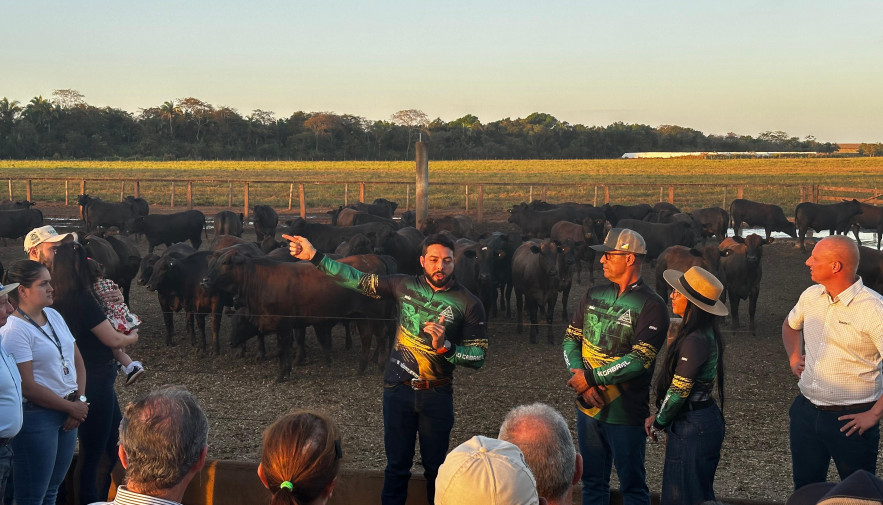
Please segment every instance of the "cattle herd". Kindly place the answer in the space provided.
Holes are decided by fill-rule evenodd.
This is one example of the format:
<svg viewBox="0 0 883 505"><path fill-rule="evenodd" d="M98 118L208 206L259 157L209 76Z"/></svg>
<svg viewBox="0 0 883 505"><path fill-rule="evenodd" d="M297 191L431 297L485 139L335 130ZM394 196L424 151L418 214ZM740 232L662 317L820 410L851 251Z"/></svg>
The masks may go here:
<svg viewBox="0 0 883 505"><path fill-rule="evenodd" d="M203 239L208 239L206 216L198 210L152 215L146 200L129 196L123 202L107 202L85 194L78 197L83 225L79 235L90 256L105 265L107 276L121 286L127 302L133 280L157 294L168 346L175 343L174 313L183 311L190 343L215 354L221 352L221 323L224 313L231 315L231 345L244 349L245 341L257 336L261 355L265 334L278 337L279 361L277 380L289 378L293 364L305 360L305 330L312 326L326 360L330 360L331 328L343 324L349 345L356 331L363 347L358 370L363 371L372 363L383 367L394 330L395 306L388 301L371 299L337 286L307 262L299 262L288 254L287 243L275 239L282 233L307 237L317 249L366 272L418 274L421 242L427 234L446 233L455 241L455 277L481 299L490 319L513 318L512 291L517 332L522 332L525 313L529 319L529 340L534 343L543 325L550 343L556 339L551 325L556 311L568 322L567 304L574 276L582 283L583 269L594 284L597 259L591 245L600 243L611 227L632 228L644 236L657 293L666 298L669 290L661 275L666 268L686 269L698 264L721 278L731 309L730 328L739 329L739 303L747 298L749 331L755 332L755 315L762 270L762 247L773 242L772 232L780 232L797 239L804 253L807 230L843 234L867 229L877 233L877 249L862 246L859 271L868 287L883 291L883 253L879 252L883 223L883 208L852 200L830 205L803 202L796 207L792 223L778 205L735 199L727 210L713 207L684 212L669 203L595 206L572 202L556 204L534 201L512 206L505 229L478 233L471 217L460 215L432 215L417 228L413 210L396 215L397 203L385 199L339 207L329 212L330 225L298 218L281 222L272 206L255 205L252 223L246 223L243 214L223 210L214 216L211 244L202 249ZM18 239L43 223L43 213L28 201L0 203L0 238ZM763 229L766 235L741 236L743 225ZM241 238L248 224L254 226L255 243ZM147 240L148 254L140 254L139 241ZM211 322L209 342L206 333L206 318Z"/></svg>

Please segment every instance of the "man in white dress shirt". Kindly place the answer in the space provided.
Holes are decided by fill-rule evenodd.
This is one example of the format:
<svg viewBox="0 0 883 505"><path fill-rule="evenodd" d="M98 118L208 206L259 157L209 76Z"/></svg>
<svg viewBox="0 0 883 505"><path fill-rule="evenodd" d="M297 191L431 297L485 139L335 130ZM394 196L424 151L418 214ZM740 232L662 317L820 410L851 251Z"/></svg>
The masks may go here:
<svg viewBox="0 0 883 505"><path fill-rule="evenodd" d="M879 422L883 414L883 376L881 372L883 349L883 296L864 286L856 273L859 257L857 243L843 235L827 237L818 242L806 263L816 284L805 290L783 323L782 332L783 341L792 371L799 379L798 385L800 392L790 409L790 442L795 490L811 483L826 481L829 463L832 458L841 480L861 468L875 474L880 434Z"/></svg>

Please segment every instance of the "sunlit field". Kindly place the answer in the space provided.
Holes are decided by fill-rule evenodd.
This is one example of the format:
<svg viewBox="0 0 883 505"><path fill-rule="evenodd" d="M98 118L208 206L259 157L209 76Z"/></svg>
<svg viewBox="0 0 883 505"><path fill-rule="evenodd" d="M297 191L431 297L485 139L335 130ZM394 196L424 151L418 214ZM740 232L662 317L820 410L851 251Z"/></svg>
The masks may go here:
<svg viewBox="0 0 883 505"><path fill-rule="evenodd" d="M485 212L501 211L515 203L544 197L551 202L574 201L603 204L606 185L610 201L626 203L669 200L669 185L688 184L692 186L674 186L674 203L686 209L725 204L736 197L741 185L744 198L778 203L787 209L808 198L800 186L883 189L883 158L812 158L804 159L753 159L541 160L430 161L431 208L465 208L468 194L470 209L476 209L480 190ZM67 179L69 200L79 193L81 180L87 180L87 193L111 200L119 198L120 193L134 194L134 180L140 180L139 192L150 204L170 205L173 180L175 205L184 205L187 197L187 181L192 181L192 199L195 206L241 206L244 202L244 181L249 181L249 202L287 208L290 199L297 208L299 184L303 184L307 207L322 208L359 200L359 183L365 183L366 202L381 196L399 201L403 208L414 197L414 162L182 161L178 162L102 161L0 161L1 178L11 180L13 199L25 198L25 180L32 178L32 198L39 202L64 202ZM872 191L852 194L844 191L828 191L829 195L866 199L877 195ZM8 188L0 186L0 195L8 197Z"/></svg>

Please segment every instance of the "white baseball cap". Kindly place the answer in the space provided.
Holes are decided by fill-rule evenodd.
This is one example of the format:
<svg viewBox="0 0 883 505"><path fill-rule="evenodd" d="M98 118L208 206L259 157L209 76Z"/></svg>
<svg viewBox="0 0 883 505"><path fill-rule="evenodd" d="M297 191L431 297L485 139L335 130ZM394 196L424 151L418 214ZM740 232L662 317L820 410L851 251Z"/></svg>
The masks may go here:
<svg viewBox="0 0 883 505"><path fill-rule="evenodd" d="M9 284L5 284L7 285L0 284L0 296L7 294L15 289L19 286L19 283L11 283Z"/></svg>
<svg viewBox="0 0 883 505"><path fill-rule="evenodd" d="M534 505L539 503L535 480L519 448L508 442L482 436L474 436L450 452L439 469L436 481L435 505Z"/></svg>
<svg viewBox="0 0 883 505"><path fill-rule="evenodd" d="M24 242L24 248L25 252L29 252L33 248L45 242L53 243L65 240L69 236L71 236L75 242L78 238L76 233L70 233L60 234L50 225L46 225L32 230L26 235Z"/></svg>

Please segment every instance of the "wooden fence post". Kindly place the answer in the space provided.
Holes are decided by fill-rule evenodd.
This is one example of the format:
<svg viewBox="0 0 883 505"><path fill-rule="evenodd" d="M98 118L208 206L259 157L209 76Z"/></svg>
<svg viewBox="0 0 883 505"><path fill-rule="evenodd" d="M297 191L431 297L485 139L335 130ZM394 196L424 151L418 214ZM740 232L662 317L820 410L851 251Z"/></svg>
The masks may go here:
<svg viewBox="0 0 883 505"><path fill-rule="evenodd" d="M26 200L29 201L33 201L32 196L32 182L29 178L26 182Z"/></svg>
<svg viewBox="0 0 883 505"><path fill-rule="evenodd" d="M533 185L531 185L529 189L529 194L528 203L532 202L533 200Z"/></svg>
<svg viewBox="0 0 883 505"><path fill-rule="evenodd" d="M244 209L243 211L244 217L246 220L249 216L249 183L247 180L244 184Z"/></svg>
<svg viewBox="0 0 883 505"><path fill-rule="evenodd" d="M610 186L605 185L604 187L603 185L604 191L604 202L605 204L610 202L609 187Z"/></svg>
<svg viewBox="0 0 883 505"><path fill-rule="evenodd" d="M547 201L547 187L544 185L542 188L541 198L544 202Z"/></svg>
<svg viewBox="0 0 883 505"><path fill-rule="evenodd" d="M65 206L69 206L69 181L65 179Z"/></svg>
<svg viewBox="0 0 883 505"><path fill-rule="evenodd" d="M598 192L598 187L597 185L593 187L595 188L594 189L593 206L597 206Z"/></svg>
<svg viewBox="0 0 883 505"><path fill-rule="evenodd" d="M140 181L136 179L134 186L134 197L136 198L140 198Z"/></svg>
<svg viewBox="0 0 883 505"><path fill-rule="evenodd" d="M469 216L469 188L468 184L466 185L465 186L465 214Z"/></svg>
<svg viewBox="0 0 883 505"><path fill-rule="evenodd" d="M723 197L721 209L727 210L727 186L724 186L723 191Z"/></svg>
<svg viewBox="0 0 883 505"><path fill-rule="evenodd" d="M175 202L175 183L176 182L172 181L171 186L171 192L170 207L174 208Z"/></svg>
<svg viewBox="0 0 883 505"><path fill-rule="evenodd" d="M124 193L125 181L121 181L120 184L120 202L124 201Z"/></svg>
<svg viewBox="0 0 883 505"><path fill-rule="evenodd" d="M233 187L232 181L228 181L228 208L232 208L233 194L233 190L232 185Z"/></svg>
<svg viewBox="0 0 883 505"><path fill-rule="evenodd" d="M289 212L292 208L293 190L293 183L290 183L289 192L288 208Z"/></svg>
<svg viewBox="0 0 883 505"><path fill-rule="evenodd" d="M365 183L360 181L359 186L359 201L362 203L366 202L365 201Z"/></svg>
<svg viewBox="0 0 883 505"><path fill-rule="evenodd" d="M305 191L304 184L300 182L299 187L299 203L300 217L304 219L306 218L305 205Z"/></svg>
<svg viewBox="0 0 883 505"><path fill-rule="evenodd" d="M81 195L85 195L86 193L86 182L85 180L81 180L80 187L80 193Z"/></svg>
<svg viewBox="0 0 883 505"><path fill-rule="evenodd" d="M674 186L671 186L670 184L669 189L668 202L671 204L673 204L674 200Z"/></svg>
<svg viewBox="0 0 883 505"><path fill-rule="evenodd" d="M482 184L479 184L478 194L477 211L477 222L483 222L483 199L484 193Z"/></svg>
<svg viewBox="0 0 883 505"><path fill-rule="evenodd" d="M744 195L744 186L737 186L737 199L743 199Z"/></svg>
<svg viewBox="0 0 883 505"><path fill-rule="evenodd" d="M408 211L410 210L410 184L406 184L406 206L405 210Z"/></svg>
<svg viewBox="0 0 883 505"><path fill-rule="evenodd" d="M9 179L8 182L8 188L9 200L12 201L13 199L12 183L12 179Z"/></svg>
<svg viewBox="0 0 883 505"><path fill-rule="evenodd" d="M348 205L348 183L345 183L344 194L344 207L347 207Z"/></svg>
<svg viewBox="0 0 883 505"><path fill-rule="evenodd" d="M192 181L188 181L187 184L187 200L188 208L191 209L193 208L192 197Z"/></svg>

